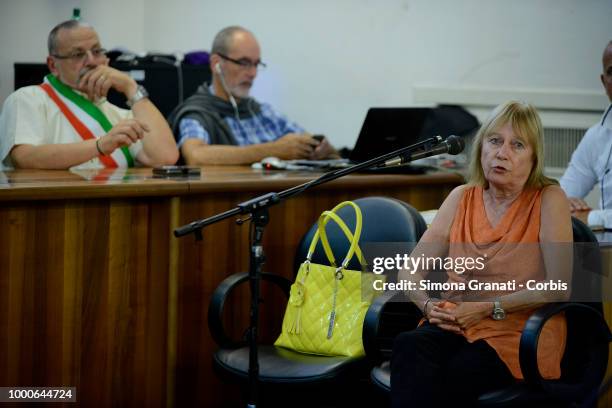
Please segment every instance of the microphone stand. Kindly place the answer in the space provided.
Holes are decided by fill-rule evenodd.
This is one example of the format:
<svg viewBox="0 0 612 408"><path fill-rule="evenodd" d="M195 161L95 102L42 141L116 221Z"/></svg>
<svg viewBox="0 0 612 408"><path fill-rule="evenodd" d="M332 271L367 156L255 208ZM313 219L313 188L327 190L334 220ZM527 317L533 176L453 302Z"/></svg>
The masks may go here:
<svg viewBox="0 0 612 408"><path fill-rule="evenodd" d="M436 136L414 144L349 167L326 173L315 179L283 191L279 193L271 192L238 204L235 208L210 217L189 223L174 230L174 236L180 237L193 233L198 241L202 239L202 228L239 214L248 214L247 218L236 220L239 225L250 219L253 229L250 238L249 280L251 297L250 306L250 323L248 331L249 355L248 383L249 395L248 408L256 408L258 399L258 380L259 372L257 343L260 287L260 278L265 258L262 243L265 227L269 221L269 207L318 185L329 182L352 173L379 165L398 156L405 157L406 161L410 161L410 154L418 150L426 151L442 142L442 137Z"/></svg>

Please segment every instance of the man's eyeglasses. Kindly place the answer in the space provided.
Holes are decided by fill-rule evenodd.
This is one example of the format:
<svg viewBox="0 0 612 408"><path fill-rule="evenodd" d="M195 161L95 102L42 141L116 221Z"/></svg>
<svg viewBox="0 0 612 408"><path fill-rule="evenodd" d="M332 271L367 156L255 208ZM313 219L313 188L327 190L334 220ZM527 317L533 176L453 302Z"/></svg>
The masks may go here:
<svg viewBox="0 0 612 408"><path fill-rule="evenodd" d="M88 53L91 53L92 57L95 59L101 58L106 56L107 50L103 48L98 48L85 51L76 51L66 55L51 54L54 58L63 59L70 59L76 62L80 62L86 59Z"/></svg>
<svg viewBox="0 0 612 408"><path fill-rule="evenodd" d="M220 53L217 53L220 57L237 65L244 69L256 68L257 69L262 69L266 68L267 65L261 61L252 62L251 60L244 58L237 60Z"/></svg>

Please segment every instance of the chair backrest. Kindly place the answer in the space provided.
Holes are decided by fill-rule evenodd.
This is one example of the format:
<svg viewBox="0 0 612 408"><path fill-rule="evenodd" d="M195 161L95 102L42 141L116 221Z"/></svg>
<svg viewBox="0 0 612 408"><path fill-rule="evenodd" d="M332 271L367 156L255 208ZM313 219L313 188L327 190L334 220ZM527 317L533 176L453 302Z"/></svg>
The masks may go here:
<svg viewBox="0 0 612 408"><path fill-rule="evenodd" d="M390 198L373 196L353 200L361 209L363 216L363 225L360 243L380 243L384 242L405 243L416 243L427 228L423 219L417 210L402 201ZM330 244L335 258L340 262L348 251L349 243L341 229L335 223L331 222L326 227ZM301 263L305 260L308 249L317 227L316 221L308 232L304 235L297 248L294 260L294 271L298 270ZM349 228L353 231L355 224L354 210L349 206L339 209L338 214L346 223ZM312 261L316 263L327 264L328 262L320 242L319 242L313 255ZM349 269L357 270L362 269L354 256L349 265Z"/></svg>

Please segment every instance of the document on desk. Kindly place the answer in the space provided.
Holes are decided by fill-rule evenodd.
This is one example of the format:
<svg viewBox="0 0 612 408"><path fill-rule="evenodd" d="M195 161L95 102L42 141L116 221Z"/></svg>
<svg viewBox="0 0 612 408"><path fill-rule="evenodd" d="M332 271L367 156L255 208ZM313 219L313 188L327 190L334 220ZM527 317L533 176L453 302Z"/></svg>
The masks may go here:
<svg viewBox="0 0 612 408"><path fill-rule="evenodd" d="M330 159L326 160L290 160L286 163L302 166L306 166L314 168L323 169L332 169L350 167L349 159Z"/></svg>
<svg viewBox="0 0 612 408"><path fill-rule="evenodd" d="M254 169L273 170L283 170L306 171L313 171L330 170L348 167L350 166L349 161L345 159L317 160L284 160L274 157L268 157L259 162L254 163L251 167Z"/></svg>

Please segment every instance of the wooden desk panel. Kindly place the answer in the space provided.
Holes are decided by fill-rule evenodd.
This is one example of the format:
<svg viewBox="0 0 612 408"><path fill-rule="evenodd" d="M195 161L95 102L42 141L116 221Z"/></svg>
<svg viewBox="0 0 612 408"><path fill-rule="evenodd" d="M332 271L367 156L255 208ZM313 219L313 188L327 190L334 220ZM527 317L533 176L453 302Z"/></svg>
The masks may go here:
<svg viewBox="0 0 612 408"><path fill-rule="evenodd" d="M166 356L167 320L168 243L170 239L168 199L133 199L129 200L119 199L22 202L1 203L0 208L0 353L0 385L76 386L81 406L110 406L120 401L120 405L164 406L166 375Z"/></svg>
<svg viewBox="0 0 612 408"><path fill-rule="evenodd" d="M312 173L263 173L240 167L205 167L200 178L184 180L153 179L150 170L65 172L23 171L0 173L0 359L0 385L77 386L78 406L230 406L237 401L238 387L221 383L212 372L211 355L215 347L207 328L207 309L212 291L227 275L248 268L248 226L237 227L230 219L205 229L205 240L197 244L192 237L174 239L170 230L180 225L233 208L239 202L268 191L280 191L311 179ZM273 208L264 241L268 260L265 270L291 277L295 246L321 211L332 207L339 201L370 195L395 196L421 209L436 208L461 178L451 174L424 176L352 176L319 188ZM278 323L285 307L279 295L263 309L261 339L272 339L278 332ZM248 291L237 295L231 306L232 327L237 330L248 321Z"/></svg>

